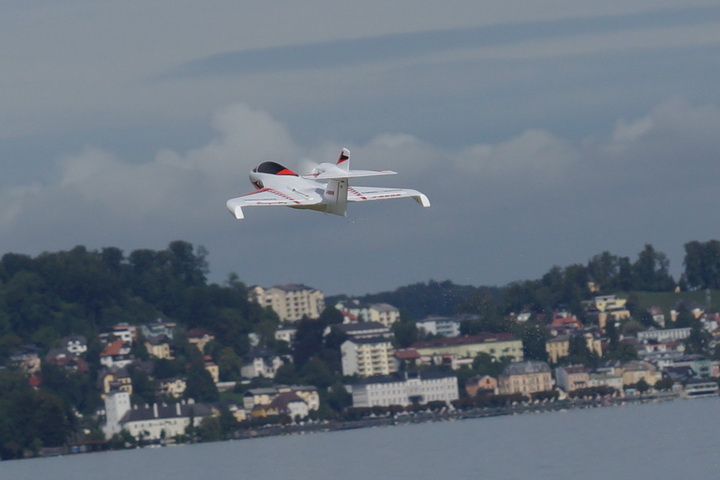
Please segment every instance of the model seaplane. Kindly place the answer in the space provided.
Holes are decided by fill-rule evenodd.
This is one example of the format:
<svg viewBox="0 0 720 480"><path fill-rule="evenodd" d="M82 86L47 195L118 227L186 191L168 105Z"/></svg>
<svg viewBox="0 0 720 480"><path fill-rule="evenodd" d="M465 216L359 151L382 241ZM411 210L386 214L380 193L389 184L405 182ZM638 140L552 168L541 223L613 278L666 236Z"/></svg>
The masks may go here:
<svg viewBox="0 0 720 480"><path fill-rule="evenodd" d="M427 196L413 189L349 186L349 179L374 176L396 174L397 172L386 170L350 170L349 161L350 151L343 147L336 163L323 163L314 168L309 175L299 175L291 170L275 162L264 162L253 169L249 175L250 180L257 190L227 201L227 209L238 219L244 218L243 207L250 206L288 206L299 209L309 209L343 216L347 216L347 203L411 197L424 207L431 206Z"/></svg>

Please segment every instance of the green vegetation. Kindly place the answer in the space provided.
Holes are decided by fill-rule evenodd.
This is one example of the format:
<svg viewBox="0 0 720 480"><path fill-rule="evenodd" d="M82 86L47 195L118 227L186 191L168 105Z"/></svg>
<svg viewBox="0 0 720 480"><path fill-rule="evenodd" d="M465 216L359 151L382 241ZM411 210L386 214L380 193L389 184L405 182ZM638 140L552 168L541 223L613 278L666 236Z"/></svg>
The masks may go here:
<svg viewBox="0 0 720 480"><path fill-rule="evenodd" d="M203 364L203 355L210 355L219 364L222 381L239 380L244 355L250 350L248 334L255 333L261 345L293 358L278 370L275 382L313 384L321 394L321 418L348 418L359 413L348 409L352 401L343 387L339 348L346 337L334 328L325 336L325 330L343 320L334 308L326 309L319 320L304 319L296 324L297 332L292 346L273 338L280 321L275 313L248 301L246 287L234 273L221 285L207 283L207 251L182 241L174 241L162 250L139 249L126 254L113 246L92 252L81 246L65 251L32 256L8 253L0 258L0 367L0 427L0 458L31 456L42 448L62 445L83 429L98 434L93 414L101 404L97 382L100 353L103 347L97 336L120 322L138 326L160 318L178 324L173 360L155 360L152 374L141 368L130 368L135 403L150 403L167 399L158 398L156 380L183 375L187 380L186 397L208 402L222 398ZM680 311L677 324L693 328L687 346L689 352L711 353L708 335L688 312L693 304L706 305L706 288L710 288L712 310L720 310L720 241L686 243L685 272L676 282L669 274L667 256L646 244L635 261L604 252L591 258L587 263L552 268L539 279L514 282L504 287L477 287L456 285L449 281L420 283L359 298L365 302L387 302L401 309L401 321L393 326L396 346L406 348L421 337L413 321L432 315L473 314L461 326L462 333L510 332L523 340L526 359L546 360L547 327L542 321L516 322L511 314L526 312L544 315L560 308L577 314L583 322L583 302L599 294L619 294L627 297L632 319L608 327L609 357L622 360L633 358L632 348L617 340L620 333L631 333L653 324L644 310L651 305ZM88 339L87 369L72 370L44 361L38 376L41 380L30 386L28 375L14 366L9 359L26 345L34 345L42 358L67 335L83 335ZM225 411L219 418L207 420L193 435L201 439L224 439L236 425ZM472 367L457 373L461 381L473 374L497 374L505 363L478 357ZM193 327L211 331L216 338L200 353L182 334ZM579 337L572 342L570 361L594 365L599 360ZM245 388L273 384L268 380L256 380L222 397L239 398ZM149 359L148 353L140 341L132 349L136 358ZM478 404L512 401L506 398L482 398ZM118 445L129 444L121 435L113 441Z"/></svg>

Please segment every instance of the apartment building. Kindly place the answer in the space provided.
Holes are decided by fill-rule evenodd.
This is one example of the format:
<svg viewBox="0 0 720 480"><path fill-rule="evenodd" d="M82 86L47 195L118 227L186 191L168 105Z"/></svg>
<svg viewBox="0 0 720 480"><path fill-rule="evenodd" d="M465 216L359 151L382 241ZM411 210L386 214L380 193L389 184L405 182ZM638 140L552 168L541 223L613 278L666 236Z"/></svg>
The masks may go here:
<svg viewBox="0 0 720 480"><path fill-rule="evenodd" d="M390 340L385 337L371 337L369 338L352 338L345 341L341 346L342 365L343 375L358 375L362 377L367 377L375 375L386 375L396 371L396 364L393 357L394 349Z"/></svg>
<svg viewBox="0 0 720 480"><path fill-rule="evenodd" d="M299 284L289 284L287 285L275 286L268 289L258 286L252 287L249 292L249 300L259 304L264 307L269 307L273 309L282 321L289 322L296 322L300 320L305 316L312 318L318 318L324 309L324 295L322 291Z"/></svg>

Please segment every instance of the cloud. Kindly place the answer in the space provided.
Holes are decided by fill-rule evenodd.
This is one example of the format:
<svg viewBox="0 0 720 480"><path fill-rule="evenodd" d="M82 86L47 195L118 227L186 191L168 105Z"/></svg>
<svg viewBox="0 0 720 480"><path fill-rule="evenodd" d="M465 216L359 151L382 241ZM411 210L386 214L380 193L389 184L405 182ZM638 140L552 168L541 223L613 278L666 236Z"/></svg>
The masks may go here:
<svg viewBox="0 0 720 480"><path fill-rule="evenodd" d="M184 63L165 76L170 77L183 77L229 75L247 75L304 70L324 69L392 62L420 57L481 48L500 47L585 36L589 37L606 35L607 39L627 31L671 28L696 27L717 22L720 18L720 8L712 6L694 6L692 7L658 8L642 12L599 15L512 22L463 28L418 31L348 39L344 38L308 43L276 46L213 54ZM596 45L586 44L585 48L595 52ZM708 41L717 41L716 35Z"/></svg>
<svg viewBox="0 0 720 480"><path fill-rule="evenodd" d="M93 147L58 159L58 176L54 181L1 190L0 227L7 251L34 253L82 244L92 248L111 245L123 248L161 248L176 238L207 246L216 278L237 270L244 281L273 284L300 280L335 293L390 288L407 282L448 278L475 284L501 283L542 273L553 264L581 263L592 255L637 238L636 249L646 241L660 245L680 245L694 234L692 216L674 213L697 211L714 197L718 167L720 110L712 105L694 106L679 98L662 103L640 118L616 121L615 129L606 137L573 142L543 130L527 130L503 141L474 145L458 151L439 147L403 133L381 134L362 144L350 146L355 168L392 168L400 175L380 178L389 185L415 188L427 194L434 205L428 210L406 201L352 204L349 219L289 209L249 209L245 220L237 223L225 210L225 199L252 189L245 179L248 169L263 160L274 160L296 169L298 158L332 161L342 145L330 139L303 148L294 142L288 129L269 114L239 103L217 111L211 121L216 135L207 144L186 152L163 150L145 163L134 163ZM716 224L720 219L715 209L705 210L704 223ZM522 252L523 261L514 266L512 251Z"/></svg>

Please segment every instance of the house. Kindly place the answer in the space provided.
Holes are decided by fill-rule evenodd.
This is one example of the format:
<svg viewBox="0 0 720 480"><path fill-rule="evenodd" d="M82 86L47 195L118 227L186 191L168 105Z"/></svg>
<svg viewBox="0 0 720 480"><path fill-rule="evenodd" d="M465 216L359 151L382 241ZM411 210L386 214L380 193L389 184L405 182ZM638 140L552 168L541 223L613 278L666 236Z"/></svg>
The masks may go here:
<svg viewBox="0 0 720 480"><path fill-rule="evenodd" d="M404 406L415 404L424 404L434 401L439 401L448 403L459 398L457 378L451 374L440 372L423 371L421 372L400 372L390 375L382 375L365 378L352 386L353 407L365 407L399 405Z"/></svg>
<svg viewBox="0 0 720 480"><path fill-rule="evenodd" d="M564 366L558 367L555 371L555 375L557 386L568 392L589 387L589 383L590 377L588 369L585 366L579 365L573 366Z"/></svg>
<svg viewBox="0 0 720 480"><path fill-rule="evenodd" d="M156 336L146 337L144 344L150 356L160 359L165 359L172 360L173 358L171 348L171 339L164 335Z"/></svg>
<svg viewBox="0 0 720 480"><path fill-rule="evenodd" d="M214 361L211 357L206 355L204 358L204 368L210 375L214 383L216 384L220 381L220 377L219 366Z"/></svg>
<svg viewBox="0 0 720 480"><path fill-rule="evenodd" d="M344 317L352 323L359 322L374 322L379 323L389 328L400 319L400 314L399 309L389 304L385 303L364 304L354 299L336 303L335 308L341 311Z"/></svg>
<svg viewBox="0 0 720 480"><path fill-rule="evenodd" d="M498 390L498 383L496 379L487 375L476 375L478 376L473 376L467 379L465 385L465 389L469 397L474 397L479 393L484 393L497 394Z"/></svg>
<svg viewBox="0 0 720 480"><path fill-rule="evenodd" d="M116 339L120 339L131 345L137 339L138 335L137 327L124 322L115 325L108 331L100 334L100 340L106 343L112 342Z"/></svg>
<svg viewBox="0 0 720 480"><path fill-rule="evenodd" d="M278 328L276 331L274 336L276 340L284 341L290 345L292 345L294 341L297 330L296 328L288 327Z"/></svg>
<svg viewBox="0 0 720 480"><path fill-rule="evenodd" d="M177 399L182 397L186 389L187 385L186 379L182 377L173 377L175 378L163 379L158 380L158 393L163 396L171 397Z"/></svg>
<svg viewBox="0 0 720 480"><path fill-rule="evenodd" d="M634 385L636 384L643 379L648 385L653 386L657 381L661 379L661 374L653 365L648 362L642 361L631 361L623 364L621 368L623 381L623 386Z"/></svg>
<svg viewBox="0 0 720 480"><path fill-rule="evenodd" d="M104 366L109 368L114 366L119 367L123 367L128 365L132 362L134 358L131 354L131 344L121 339L117 339L108 343L100 354L100 363Z"/></svg>
<svg viewBox="0 0 720 480"><path fill-rule="evenodd" d="M89 371L89 367L87 363L84 359L78 357L70 352L66 348L62 347L60 348L51 349L45 357L45 361L72 371L87 372Z"/></svg>
<svg viewBox="0 0 720 480"><path fill-rule="evenodd" d="M251 411L257 406L270 405L277 396L283 393L292 392L304 401L307 405L309 410L314 411L319 410L320 406L319 395L315 386L288 386L280 385L275 387L251 389L244 394L243 405L246 410Z"/></svg>
<svg viewBox="0 0 720 480"><path fill-rule="evenodd" d="M143 336L147 338L154 337L166 337L173 341L174 338L175 330L177 326L174 322L163 320L160 318L157 319L149 323L141 325L140 329Z"/></svg>
<svg viewBox="0 0 720 480"><path fill-rule="evenodd" d="M514 361L522 361L524 357L522 341L518 339L513 335L508 333L482 333L477 335L451 338L440 338L414 343L410 348L416 349L422 357L427 357L426 363L430 363L431 357L437 354L441 355L450 354L466 358L474 358L481 353L487 354L499 360L504 357L510 358Z"/></svg>
<svg viewBox="0 0 720 480"><path fill-rule="evenodd" d="M60 348L62 348L71 354L77 357L81 356L86 353L88 348L87 344L87 340L85 336L81 335L73 335L62 338Z"/></svg>
<svg viewBox="0 0 720 480"><path fill-rule="evenodd" d="M124 391L131 395L133 393L131 377L125 367L112 367L101 370L98 375L98 383L103 394L107 394L113 391Z"/></svg>
<svg viewBox="0 0 720 480"><path fill-rule="evenodd" d="M308 416L309 410L307 403L294 392L290 391L280 393L274 397L272 401L268 404L263 404L255 405L251 412L252 415L258 417L265 417L271 415L286 415L293 419L302 419Z"/></svg>
<svg viewBox="0 0 720 480"><path fill-rule="evenodd" d="M546 350L548 354L548 359L552 364L556 364L560 358L567 357L570 353L570 340L573 335L582 335L585 339L588 350L596 354L600 357L602 356L602 341L591 332L584 332L569 334L563 334L549 339L546 343Z"/></svg>
<svg viewBox="0 0 720 480"><path fill-rule="evenodd" d="M267 378L274 378L277 371L284 363L280 357L273 350L262 347L254 347L244 358L244 365L241 369L241 376L248 378L262 377Z"/></svg>
<svg viewBox="0 0 720 480"><path fill-rule="evenodd" d="M388 338L380 337L371 337L369 338L352 338L345 341L341 346L342 367L343 375L357 375L365 377L376 375L386 375L396 371L397 367L393 357L394 349L391 342Z"/></svg>
<svg viewBox="0 0 720 480"><path fill-rule="evenodd" d="M264 307L270 307L283 322L295 322L300 320L305 316L309 318L318 318L324 309L324 295L322 291L299 284L286 284L272 287L268 289L258 286L251 287L248 294L248 299Z"/></svg>
<svg viewBox="0 0 720 480"><path fill-rule="evenodd" d="M207 330L202 328L193 328L188 330L186 335L188 342L194 345L199 349L201 353L204 353L206 345L215 339L214 334Z"/></svg>
<svg viewBox="0 0 720 480"><path fill-rule="evenodd" d="M145 441L158 441L185 434L188 425L199 426L204 418L212 415L211 409L203 404L196 404L190 399L187 403L183 401L174 405L158 404L143 407L131 406L130 401L130 395L126 392L116 391L107 395L105 399L106 421L103 430L107 439L124 429L137 439Z"/></svg>
<svg viewBox="0 0 720 480"><path fill-rule="evenodd" d="M39 348L33 345L24 345L16 352L9 357L12 364L24 370L30 374L35 374L39 372L41 368L41 359L39 354L40 350Z"/></svg>
<svg viewBox="0 0 720 480"><path fill-rule="evenodd" d="M518 393L524 395L529 395L533 393L552 390L554 386L550 368L547 363L538 361L513 362L505 368L498 379L498 390L499 394L513 394Z"/></svg>
<svg viewBox="0 0 720 480"><path fill-rule="evenodd" d="M628 299L619 298L614 295L595 296L588 307L588 314L597 318L597 322L600 329L604 330L609 318L616 321L630 318L630 313L626 306Z"/></svg>

